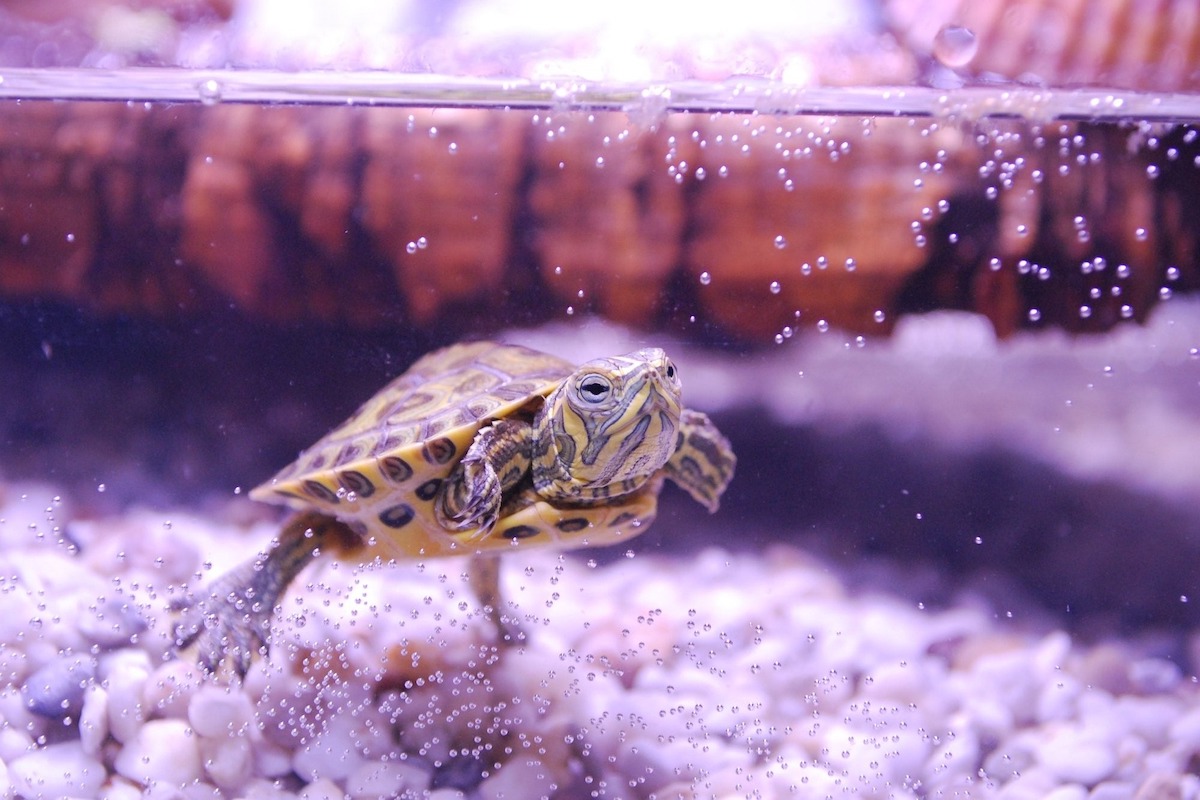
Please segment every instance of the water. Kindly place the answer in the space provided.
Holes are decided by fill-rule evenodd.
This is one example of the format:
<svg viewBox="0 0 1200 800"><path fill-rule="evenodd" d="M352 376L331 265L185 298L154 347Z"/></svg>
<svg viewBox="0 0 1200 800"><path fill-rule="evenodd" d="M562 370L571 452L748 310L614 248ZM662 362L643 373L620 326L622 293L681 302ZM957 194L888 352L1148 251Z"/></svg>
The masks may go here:
<svg viewBox="0 0 1200 800"><path fill-rule="evenodd" d="M0 77L0 519L0 758L20 796L136 796L156 784L216 796L374 795L620 797L996 796L1005 786L1194 792L1197 708L1194 690L1200 351L1196 206L1200 173L1200 106L1194 96L1024 87L797 89L757 80L622 85L319 73L5 70ZM321 559L281 599L273 647L232 693L172 654L168 600L238 567L280 534L280 513L245 496L427 351L457 340L503 337L574 361L661 344L679 367L686 406L709 413L738 453L738 473L714 515L668 485L653 525L626 543L577 553L514 551L502 566L507 615L527 636L522 648L501 647L458 558L369 565ZM940 60L950 66L970 55L960 32L946 30Z"/></svg>

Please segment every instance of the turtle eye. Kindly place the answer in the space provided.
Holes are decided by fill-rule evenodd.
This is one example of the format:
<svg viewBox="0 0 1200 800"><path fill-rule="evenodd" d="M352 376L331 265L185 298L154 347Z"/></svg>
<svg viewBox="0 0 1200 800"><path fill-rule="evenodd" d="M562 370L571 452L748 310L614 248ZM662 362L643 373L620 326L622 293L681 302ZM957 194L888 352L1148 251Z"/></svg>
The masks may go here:
<svg viewBox="0 0 1200 800"><path fill-rule="evenodd" d="M673 363L669 362L666 370L666 374L669 379L675 379L677 375L677 370Z"/></svg>
<svg viewBox="0 0 1200 800"><path fill-rule="evenodd" d="M612 383L601 375L593 374L583 378L578 385L579 394L584 400L590 403L598 403L607 399L612 391Z"/></svg>

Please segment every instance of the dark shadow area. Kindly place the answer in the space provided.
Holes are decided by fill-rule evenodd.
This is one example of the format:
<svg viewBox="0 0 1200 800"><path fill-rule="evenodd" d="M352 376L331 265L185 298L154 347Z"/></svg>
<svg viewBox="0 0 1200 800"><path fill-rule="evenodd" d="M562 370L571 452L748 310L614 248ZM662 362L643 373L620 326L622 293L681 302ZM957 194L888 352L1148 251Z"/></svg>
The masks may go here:
<svg viewBox="0 0 1200 800"><path fill-rule="evenodd" d="M988 597L998 574L1006 577L1036 602L1077 632L1186 628L1200 623L1200 508L1118 484L1079 480L1019 453L993 448L971 452L948 450L926 440L896 441L874 426L826 432L770 425L761 413L747 412L717 420L732 440L739 458L738 475L723 499L721 511L711 518L678 491L665 492L659 522L639 548L685 551L712 544L733 550L760 549L770 542L788 541L847 567L878 558L915 568L933 565L948 593L969 587ZM1002 580L996 589L1003 591L1013 584Z"/></svg>

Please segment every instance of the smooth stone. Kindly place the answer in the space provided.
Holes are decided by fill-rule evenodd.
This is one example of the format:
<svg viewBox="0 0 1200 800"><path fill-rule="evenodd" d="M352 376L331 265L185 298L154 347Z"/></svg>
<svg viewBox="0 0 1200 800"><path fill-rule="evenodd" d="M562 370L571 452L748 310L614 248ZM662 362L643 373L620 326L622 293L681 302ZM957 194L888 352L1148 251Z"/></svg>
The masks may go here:
<svg viewBox="0 0 1200 800"><path fill-rule="evenodd" d="M1044 796L1043 800L1086 800L1088 793L1087 789L1077 784L1067 784L1056 788L1049 792Z"/></svg>
<svg viewBox="0 0 1200 800"><path fill-rule="evenodd" d="M200 750L206 772L216 786L230 790L235 790L244 784L253 775L254 755L250 742L241 736L220 739L206 739L201 741Z"/></svg>
<svg viewBox="0 0 1200 800"><path fill-rule="evenodd" d="M1135 800L1135 788L1130 784L1120 781L1106 781L1095 786L1089 794L1089 800Z"/></svg>
<svg viewBox="0 0 1200 800"><path fill-rule="evenodd" d="M189 661L182 659L175 659L162 664L154 670L144 683L141 700L147 710L153 715L183 719L187 718L192 697L204 684L204 677L196 666Z"/></svg>
<svg viewBox="0 0 1200 800"><path fill-rule="evenodd" d="M201 779L203 772L197 737L183 720L168 719L148 721L117 755L113 766L119 774L143 784L160 783L177 786Z"/></svg>
<svg viewBox="0 0 1200 800"><path fill-rule="evenodd" d="M85 752L91 755L97 755L108 735L108 692L100 686L94 685L88 687L83 700L78 725L81 743Z"/></svg>
<svg viewBox="0 0 1200 800"><path fill-rule="evenodd" d="M1156 772L1149 775L1138 788L1134 800L1183 800L1185 789L1182 775L1161 772Z"/></svg>
<svg viewBox="0 0 1200 800"><path fill-rule="evenodd" d="M73 654L62 656L38 669L26 679L21 691L27 707L32 713L48 718L55 719L78 713L82 705L85 689L96 676L96 660L88 655Z"/></svg>
<svg viewBox="0 0 1200 800"><path fill-rule="evenodd" d="M463 800L466 796L461 790L444 787L430 791L426 796L426 800Z"/></svg>
<svg viewBox="0 0 1200 800"><path fill-rule="evenodd" d="M104 683L108 693L108 720L110 733L118 742L126 743L136 736L146 717L142 699L143 687L150 674L149 658L139 651L122 650L102 661L101 672L106 675Z"/></svg>
<svg viewBox="0 0 1200 800"><path fill-rule="evenodd" d="M200 687L191 697L187 709L187 719L197 734L209 737L221 737L242 733L253 724L254 708L248 696L243 692L225 687L208 685Z"/></svg>
<svg viewBox="0 0 1200 800"><path fill-rule="evenodd" d="M34 750L33 738L23 730L14 727L2 726L0 730L0 762L8 763Z"/></svg>
<svg viewBox="0 0 1200 800"><path fill-rule="evenodd" d="M117 598L110 598L100 603L97 608L90 608L82 614L76 624L79 632L92 642L102 647L110 648L128 645L148 628L148 622L129 601Z"/></svg>
<svg viewBox="0 0 1200 800"><path fill-rule="evenodd" d="M296 800L298 795L277 786L272 782L264 779L257 778L250 781L237 795L238 800Z"/></svg>
<svg viewBox="0 0 1200 800"><path fill-rule="evenodd" d="M399 761L362 763L346 780L346 790L348 795L355 800L371 800L395 797L401 793L422 793L429 787L430 774L419 766Z"/></svg>
<svg viewBox="0 0 1200 800"><path fill-rule="evenodd" d="M98 792L106 777L106 772L102 763L84 752L80 742L74 741L51 745L35 750L8 765L13 791L20 796L35 798L92 797Z"/></svg>
<svg viewBox="0 0 1200 800"><path fill-rule="evenodd" d="M557 788L549 770L539 760L517 756L502 765L500 769L483 781L476 790L481 800L533 800L550 797Z"/></svg>
<svg viewBox="0 0 1200 800"><path fill-rule="evenodd" d="M320 778L308 784L300 791L299 796L301 800L347 800L347 794L334 782L325 778Z"/></svg>
<svg viewBox="0 0 1200 800"><path fill-rule="evenodd" d="M1077 729L1064 729L1053 734L1038 747L1036 755L1038 762L1048 771L1063 781L1092 786L1107 778L1118 767L1114 748Z"/></svg>
<svg viewBox="0 0 1200 800"><path fill-rule="evenodd" d="M13 796L13 789L7 765L4 761L0 761L0 798L7 800Z"/></svg>

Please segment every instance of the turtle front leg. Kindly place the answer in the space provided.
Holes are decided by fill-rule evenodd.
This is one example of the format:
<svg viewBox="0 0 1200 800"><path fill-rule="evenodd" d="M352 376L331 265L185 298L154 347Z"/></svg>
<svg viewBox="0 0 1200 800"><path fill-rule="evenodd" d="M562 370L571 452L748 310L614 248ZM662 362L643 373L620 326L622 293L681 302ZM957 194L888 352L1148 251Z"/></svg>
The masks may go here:
<svg viewBox="0 0 1200 800"><path fill-rule="evenodd" d="M363 539L337 519L315 512L294 515L284 526L277 542L267 552L218 579L199 597L184 597L170 603L172 610L180 613L173 630L176 650L195 646L197 662L207 672L216 674L224 663L238 679L245 676L255 656L264 652L267 645L270 623L278 603L296 576L318 555L331 551L342 553L363 546Z"/></svg>
<svg viewBox="0 0 1200 800"><path fill-rule="evenodd" d="M435 502L435 515L442 526L451 531L477 530L474 539L487 535L499 519L504 493L516 486L527 473L531 464L532 428L528 423L505 418L480 429L465 455L444 481Z"/></svg>
<svg viewBox="0 0 1200 800"><path fill-rule="evenodd" d="M704 413L685 409L680 416L678 446L665 465L667 476L711 512L718 510L720 497L733 477L736 465L736 459L729 442Z"/></svg>

